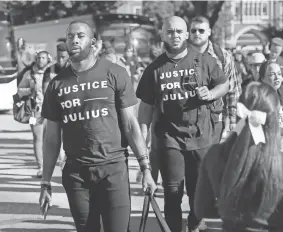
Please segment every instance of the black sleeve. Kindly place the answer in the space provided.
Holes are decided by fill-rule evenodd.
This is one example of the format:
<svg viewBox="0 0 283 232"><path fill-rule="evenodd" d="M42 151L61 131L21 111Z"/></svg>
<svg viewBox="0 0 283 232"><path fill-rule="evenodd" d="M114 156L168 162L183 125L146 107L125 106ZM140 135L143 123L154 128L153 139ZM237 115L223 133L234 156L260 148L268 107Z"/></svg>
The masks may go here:
<svg viewBox="0 0 283 232"><path fill-rule="evenodd" d="M129 107L137 104L137 99L135 95L134 89L130 78L125 68L121 67L118 67L117 70L118 73L117 78L117 91L116 89L117 95L118 93L116 100L119 102L117 102L120 109Z"/></svg>
<svg viewBox="0 0 283 232"><path fill-rule="evenodd" d="M148 66L144 71L139 83L138 88L137 86L136 96L144 102L150 105L154 105L155 103L155 99L156 95L155 90L156 83L155 82L154 73L150 66Z"/></svg>
<svg viewBox="0 0 283 232"><path fill-rule="evenodd" d="M42 108L42 113L41 111L42 117L43 117L49 120L54 121L61 121L62 119L62 110L60 104L57 99L57 93L55 90L55 82L53 81L51 81L48 86L45 94Z"/></svg>
<svg viewBox="0 0 283 232"><path fill-rule="evenodd" d="M43 84L45 84L51 81L50 72L51 74L51 68L50 67L46 69L43 76Z"/></svg>

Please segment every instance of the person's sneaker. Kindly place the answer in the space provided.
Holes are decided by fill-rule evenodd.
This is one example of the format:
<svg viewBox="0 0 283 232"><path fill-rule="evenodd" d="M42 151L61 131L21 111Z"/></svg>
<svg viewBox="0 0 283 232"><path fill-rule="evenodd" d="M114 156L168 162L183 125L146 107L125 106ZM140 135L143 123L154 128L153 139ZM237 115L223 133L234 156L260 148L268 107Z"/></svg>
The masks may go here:
<svg viewBox="0 0 283 232"><path fill-rule="evenodd" d="M37 178L42 178L42 169L39 169L36 175Z"/></svg>
<svg viewBox="0 0 283 232"><path fill-rule="evenodd" d="M206 224L204 219L203 218L200 222L199 227L198 225L198 229L201 231L209 229L208 228Z"/></svg>

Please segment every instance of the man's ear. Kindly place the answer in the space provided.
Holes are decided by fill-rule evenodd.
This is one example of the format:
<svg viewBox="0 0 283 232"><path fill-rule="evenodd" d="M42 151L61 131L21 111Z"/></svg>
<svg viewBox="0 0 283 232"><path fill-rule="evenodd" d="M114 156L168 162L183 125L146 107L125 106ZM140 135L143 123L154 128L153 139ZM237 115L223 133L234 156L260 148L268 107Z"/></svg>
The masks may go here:
<svg viewBox="0 0 283 232"><path fill-rule="evenodd" d="M186 32L185 34L185 38L188 39L189 39L189 32Z"/></svg>
<svg viewBox="0 0 283 232"><path fill-rule="evenodd" d="M96 39L94 38L92 38L91 42L91 46L94 47L96 46Z"/></svg>
<svg viewBox="0 0 283 232"><path fill-rule="evenodd" d="M209 27L208 32L209 36L211 36L211 29Z"/></svg>

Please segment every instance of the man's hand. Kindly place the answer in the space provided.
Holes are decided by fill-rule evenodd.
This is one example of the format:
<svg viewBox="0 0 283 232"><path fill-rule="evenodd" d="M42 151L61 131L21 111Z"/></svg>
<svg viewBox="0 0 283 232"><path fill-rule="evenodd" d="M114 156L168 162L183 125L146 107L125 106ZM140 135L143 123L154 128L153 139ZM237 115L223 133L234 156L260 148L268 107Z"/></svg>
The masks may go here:
<svg viewBox="0 0 283 232"><path fill-rule="evenodd" d="M40 209L43 216L44 215L46 214L45 210L46 210L45 206L47 205L45 204L48 204L48 208L52 206L52 204L51 189L49 189L45 187L41 187L41 192L39 200Z"/></svg>
<svg viewBox="0 0 283 232"><path fill-rule="evenodd" d="M199 99L202 100L206 101L210 101L214 99L214 95L213 94L207 87L208 86L204 86L196 88L197 94Z"/></svg>
<svg viewBox="0 0 283 232"><path fill-rule="evenodd" d="M152 177L151 172L149 169L145 169L143 172L143 176L142 185L144 192L148 189L146 188L150 188L152 195L156 191L157 187Z"/></svg>

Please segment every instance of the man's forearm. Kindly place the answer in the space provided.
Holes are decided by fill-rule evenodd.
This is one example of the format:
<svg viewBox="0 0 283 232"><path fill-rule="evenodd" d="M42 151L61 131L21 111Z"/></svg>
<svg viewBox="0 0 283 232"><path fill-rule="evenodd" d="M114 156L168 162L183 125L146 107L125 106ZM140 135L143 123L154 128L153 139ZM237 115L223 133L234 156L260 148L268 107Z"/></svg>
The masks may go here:
<svg viewBox="0 0 283 232"><path fill-rule="evenodd" d="M224 82L226 83L220 84L216 86L212 89L210 90L214 97L214 99L217 99L224 96L228 92L229 86L229 85L228 81Z"/></svg>
<svg viewBox="0 0 283 232"><path fill-rule="evenodd" d="M146 145L145 140L141 132L138 122L135 120L133 120L127 127L125 130L127 139L128 139L129 144L137 159L138 160L141 167L149 164L148 153L148 151Z"/></svg>
<svg viewBox="0 0 283 232"><path fill-rule="evenodd" d="M138 118L138 119L140 126L141 132L144 139L146 141L149 128L152 121L153 107L149 105L144 103L145 102L141 102L139 109Z"/></svg>
<svg viewBox="0 0 283 232"><path fill-rule="evenodd" d="M45 181L50 182L55 166L60 152L61 142L61 141L52 142L44 140L43 157L43 175L42 180Z"/></svg>
<svg viewBox="0 0 283 232"><path fill-rule="evenodd" d="M145 141L146 141L148 133L149 127L147 124L141 123L143 124L140 124L141 133Z"/></svg>

